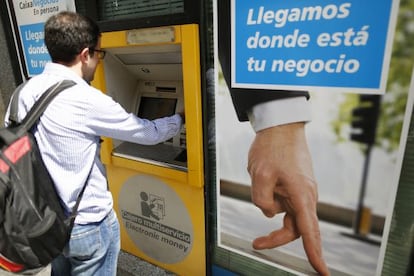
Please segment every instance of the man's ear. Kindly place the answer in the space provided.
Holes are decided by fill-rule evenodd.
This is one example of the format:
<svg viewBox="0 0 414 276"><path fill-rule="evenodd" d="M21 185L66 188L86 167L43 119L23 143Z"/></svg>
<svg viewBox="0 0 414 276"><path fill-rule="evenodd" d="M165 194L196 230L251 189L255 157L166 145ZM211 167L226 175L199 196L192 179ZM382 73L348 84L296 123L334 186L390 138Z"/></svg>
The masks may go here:
<svg viewBox="0 0 414 276"><path fill-rule="evenodd" d="M83 63L88 61L90 57L90 53L89 48L85 48L80 52L79 57L80 55L80 59Z"/></svg>

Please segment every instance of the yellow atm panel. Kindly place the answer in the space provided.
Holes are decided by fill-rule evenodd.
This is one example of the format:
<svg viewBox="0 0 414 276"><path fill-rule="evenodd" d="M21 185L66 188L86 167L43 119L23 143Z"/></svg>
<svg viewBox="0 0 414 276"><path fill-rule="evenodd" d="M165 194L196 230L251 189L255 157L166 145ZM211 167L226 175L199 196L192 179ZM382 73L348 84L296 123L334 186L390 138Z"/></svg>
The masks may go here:
<svg viewBox="0 0 414 276"><path fill-rule="evenodd" d="M128 111L149 119L170 115L184 109L186 114L186 124L180 134L170 140L155 146L146 146L104 137L101 154L107 169L109 187L114 197L114 206L121 224L121 246L123 250L179 275L206 275L206 265L203 155L199 40L197 24L183 25L102 33L102 48L107 51L106 57L98 66L93 85L111 96Z"/></svg>

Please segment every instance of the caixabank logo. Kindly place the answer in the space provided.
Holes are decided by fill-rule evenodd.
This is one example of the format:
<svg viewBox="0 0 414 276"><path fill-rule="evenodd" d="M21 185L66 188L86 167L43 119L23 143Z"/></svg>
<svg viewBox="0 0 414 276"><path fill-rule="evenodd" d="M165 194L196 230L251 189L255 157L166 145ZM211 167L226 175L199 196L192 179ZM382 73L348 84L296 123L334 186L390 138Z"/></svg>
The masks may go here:
<svg viewBox="0 0 414 276"><path fill-rule="evenodd" d="M137 175L128 179L123 185L119 197L119 208L121 216L121 220L129 236L140 250L150 257L160 262L173 264L181 261L188 255L191 250L193 242L193 228L189 214L184 204L175 191L160 179L151 176L143 175Z"/></svg>

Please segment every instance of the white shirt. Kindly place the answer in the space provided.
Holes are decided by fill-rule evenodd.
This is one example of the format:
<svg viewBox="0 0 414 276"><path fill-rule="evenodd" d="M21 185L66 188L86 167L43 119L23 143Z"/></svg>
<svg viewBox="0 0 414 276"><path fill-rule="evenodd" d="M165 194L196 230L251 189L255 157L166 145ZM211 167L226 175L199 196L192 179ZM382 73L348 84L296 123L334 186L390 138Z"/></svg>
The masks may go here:
<svg viewBox="0 0 414 276"><path fill-rule="evenodd" d="M301 122L307 122L311 121L311 105L309 101L304 97L295 97L291 98L280 99L255 105L249 113L248 111L248 117L251 124L255 132L271 127L290 123Z"/></svg>
<svg viewBox="0 0 414 276"><path fill-rule="evenodd" d="M42 74L32 78L20 92L18 114L19 121L23 119L27 112L41 95L48 88L62 79L67 79L75 81L76 85L61 92L49 105L40 120L34 133L45 164L53 180L67 211L71 210L83 185L87 181L87 186L81 201L75 222L81 224L101 221L109 213L113 206L112 196L108 189L105 169L99 158L100 146L100 135L141 144L156 144L169 139L179 133L182 125L181 116L177 115L151 121L139 118L133 114L127 112L110 97L92 87L73 71L62 65L48 62ZM10 105L4 118L8 119Z"/></svg>

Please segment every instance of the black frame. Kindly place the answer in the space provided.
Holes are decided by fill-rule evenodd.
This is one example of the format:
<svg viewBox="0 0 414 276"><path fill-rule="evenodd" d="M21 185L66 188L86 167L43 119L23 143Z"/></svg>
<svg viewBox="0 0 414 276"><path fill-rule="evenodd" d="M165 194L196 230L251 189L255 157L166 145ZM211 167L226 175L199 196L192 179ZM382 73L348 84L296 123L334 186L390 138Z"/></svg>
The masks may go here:
<svg viewBox="0 0 414 276"><path fill-rule="evenodd" d="M103 32L115 31L132 29L139 28L144 28L164 26L188 24L191 23L200 23L201 19L201 11L200 9L202 1L184 0L184 13L180 13L169 15L155 16L143 18L134 18L110 20L100 20L98 17L98 0L85 0L85 15L96 21Z"/></svg>
<svg viewBox="0 0 414 276"><path fill-rule="evenodd" d="M9 30L7 31L5 30L6 35L9 46L9 52L11 57L15 56L20 57L21 63L16 59L12 58L11 60L13 68L13 72L15 76L17 83L21 83L25 80L21 77L23 76L27 81L29 78L25 61L24 58L24 54L18 26L16 16L13 7L13 0L7 0L10 9L7 8L7 3L2 1L1 11L1 15L3 22L4 26L7 26ZM12 22L8 19L10 15ZM13 29L15 30L13 33Z"/></svg>

